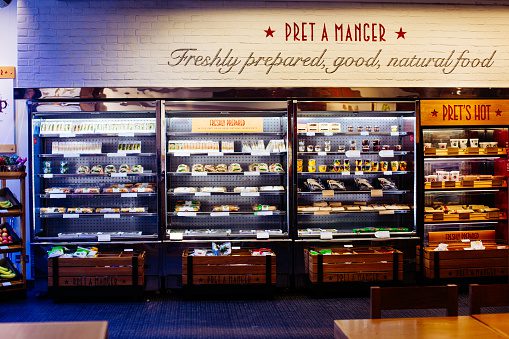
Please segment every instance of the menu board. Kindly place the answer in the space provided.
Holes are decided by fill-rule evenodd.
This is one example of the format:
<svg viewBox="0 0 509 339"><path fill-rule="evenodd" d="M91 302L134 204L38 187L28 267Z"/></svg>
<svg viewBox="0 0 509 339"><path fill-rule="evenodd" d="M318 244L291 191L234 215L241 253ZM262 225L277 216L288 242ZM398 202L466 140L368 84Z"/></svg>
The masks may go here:
<svg viewBox="0 0 509 339"><path fill-rule="evenodd" d="M246 118L240 117L233 117L231 118L192 118L192 133L259 133L263 132L263 118L253 117Z"/></svg>
<svg viewBox="0 0 509 339"><path fill-rule="evenodd" d="M486 126L509 125L509 100L422 100L420 104L421 126Z"/></svg>

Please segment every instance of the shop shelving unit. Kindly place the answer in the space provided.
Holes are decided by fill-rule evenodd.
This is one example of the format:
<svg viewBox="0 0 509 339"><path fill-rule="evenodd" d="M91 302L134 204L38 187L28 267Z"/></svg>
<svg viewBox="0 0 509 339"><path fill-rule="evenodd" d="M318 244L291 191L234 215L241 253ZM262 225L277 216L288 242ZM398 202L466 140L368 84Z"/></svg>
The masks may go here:
<svg viewBox="0 0 509 339"><path fill-rule="evenodd" d="M104 242L115 244L143 242L157 242L159 238L159 145L157 132L159 112L155 101L48 101L28 103L31 118L32 158L31 188L33 198L32 203L33 243L38 244L67 243L80 244ZM86 165L90 171L94 165L102 165L103 172L93 174L84 170ZM105 172L107 164L116 168L112 173ZM134 165L142 165L143 171L133 171ZM128 165L125 171L120 171L121 165ZM87 208L73 212L72 208ZM140 144L138 149L134 146L120 146ZM53 206L62 209L50 211ZM84 173L78 173L80 168Z"/></svg>
<svg viewBox="0 0 509 339"><path fill-rule="evenodd" d="M19 254L19 266L21 269L21 277L15 280L0 280L0 292L7 292L26 291L26 266L27 262L26 249L27 244L26 229L26 207L25 188L26 172L0 172L0 178L1 188L8 187L8 182L19 181L19 200L22 208L14 210L4 210L0 211L1 224L8 222L7 218L15 217L19 218L19 234L20 242L10 245L0 245L0 255L4 258L9 257L16 259L11 261L17 262L16 257Z"/></svg>

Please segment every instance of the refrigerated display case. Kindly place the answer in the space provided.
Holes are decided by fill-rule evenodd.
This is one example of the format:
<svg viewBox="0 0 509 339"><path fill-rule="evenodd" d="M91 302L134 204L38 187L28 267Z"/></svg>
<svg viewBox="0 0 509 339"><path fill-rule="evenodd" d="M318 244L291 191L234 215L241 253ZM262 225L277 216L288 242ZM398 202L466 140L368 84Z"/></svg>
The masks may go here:
<svg viewBox="0 0 509 339"><path fill-rule="evenodd" d="M283 239L289 237L288 222L289 144L287 102L223 102L206 101L202 102L165 102L166 160L166 191L167 239L174 241L188 240L255 239Z"/></svg>
<svg viewBox="0 0 509 339"><path fill-rule="evenodd" d="M502 119L504 101L465 101L459 100L437 101L423 101L421 105L421 133L423 152L424 179L422 184L424 208L423 217L424 272L427 278L460 278L507 275L507 265L501 270L491 266L499 266L498 252L507 260L508 219L507 214L508 195L507 182L507 151L509 136L507 122ZM450 262L446 270L443 261L456 252L456 262ZM433 265L427 263L432 256L436 258ZM487 108L486 115L476 115ZM489 118L489 106L493 112ZM463 114L458 114L460 106ZM477 250L470 253L464 250Z"/></svg>
<svg viewBox="0 0 509 339"><path fill-rule="evenodd" d="M296 149L294 153L296 157L296 223L298 231L297 238L301 240L360 241L391 239L417 239L415 212L416 199L414 166L415 162L415 147L414 136L416 127L415 110L415 102L350 102L296 101Z"/></svg>
<svg viewBox="0 0 509 339"><path fill-rule="evenodd" d="M32 219L34 243L55 242L95 242L154 241L159 238L158 197L158 144L156 134L157 118L155 101L140 102L136 101L113 102L100 101L74 102L45 101L29 103L32 145L31 163Z"/></svg>

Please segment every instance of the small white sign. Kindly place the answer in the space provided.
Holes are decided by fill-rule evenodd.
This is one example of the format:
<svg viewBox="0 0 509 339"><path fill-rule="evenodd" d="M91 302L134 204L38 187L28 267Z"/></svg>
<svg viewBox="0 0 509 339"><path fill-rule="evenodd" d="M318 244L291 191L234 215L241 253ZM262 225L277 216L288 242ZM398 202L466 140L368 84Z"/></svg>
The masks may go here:
<svg viewBox="0 0 509 339"><path fill-rule="evenodd" d="M252 154L250 155L255 156L270 156L270 152L264 151L254 151L250 153Z"/></svg>
<svg viewBox="0 0 509 339"><path fill-rule="evenodd" d="M364 175L364 172L362 171L355 171L355 175Z"/></svg>
<svg viewBox="0 0 509 339"><path fill-rule="evenodd" d="M232 246L232 250L239 250L242 248L239 246Z"/></svg>
<svg viewBox="0 0 509 339"><path fill-rule="evenodd" d="M211 193L209 192L195 192L194 195L197 196L211 196Z"/></svg>
<svg viewBox="0 0 509 339"><path fill-rule="evenodd" d="M12 285L11 282L4 282L3 281L2 286L6 287L7 286L11 286Z"/></svg>
<svg viewBox="0 0 509 339"><path fill-rule="evenodd" d="M324 136L332 136L335 134L332 132L324 132L324 134L323 132Z"/></svg>
<svg viewBox="0 0 509 339"><path fill-rule="evenodd" d="M118 152L114 153L107 153L107 157L125 157L127 154L124 152Z"/></svg>
<svg viewBox="0 0 509 339"><path fill-rule="evenodd" d="M78 153L64 153L63 156L65 158L79 158L80 156L80 154Z"/></svg>
<svg viewBox="0 0 509 339"><path fill-rule="evenodd" d="M375 232L374 236L377 238L390 238L390 232L388 231L378 231L376 232Z"/></svg>
<svg viewBox="0 0 509 339"><path fill-rule="evenodd" d="M0 246L0 250L5 250L9 249L9 246Z"/></svg>
<svg viewBox="0 0 509 339"><path fill-rule="evenodd" d="M51 199L62 199L66 198L66 194L50 194L49 197Z"/></svg>
<svg viewBox="0 0 509 339"><path fill-rule="evenodd" d="M241 196L252 197L259 197L260 195L260 193L258 192L241 192L240 194Z"/></svg>
<svg viewBox="0 0 509 339"><path fill-rule="evenodd" d="M133 133L118 133L118 136L121 137L133 137L136 135Z"/></svg>
<svg viewBox="0 0 509 339"><path fill-rule="evenodd" d="M197 213L195 212L177 212L177 216L186 217L193 217L197 216Z"/></svg>
<svg viewBox="0 0 509 339"><path fill-rule="evenodd" d="M174 156L179 157L186 157L190 156L190 152L180 151L176 151L172 154L174 154Z"/></svg>
<svg viewBox="0 0 509 339"><path fill-rule="evenodd" d="M138 194L136 193L121 193L121 197L124 198L134 198L138 197Z"/></svg>
<svg viewBox="0 0 509 339"><path fill-rule="evenodd" d="M5 209L1 209L3 210L0 210L0 213L8 213L9 211Z"/></svg>
<svg viewBox="0 0 509 339"><path fill-rule="evenodd" d="M65 219L78 219L80 215L78 214L62 214L62 217Z"/></svg>
<svg viewBox="0 0 509 339"><path fill-rule="evenodd" d="M223 152L210 152L209 151L208 156L222 156L224 155Z"/></svg>
<svg viewBox="0 0 509 339"><path fill-rule="evenodd" d="M364 136L369 136L369 132L365 131L363 131L359 133L361 134L359 135Z"/></svg>
<svg viewBox="0 0 509 339"><path fill-rule="evenodd" d="M327 156L327 152L318 152L318 156Z"/></svg>
<svg viewBox="0 0 509 339"><path fill-rule="evenodd" d="M347 248L353 248L353 245L351 244L345 244L344 247Z"/></svg>
<svg viewBox="0 0 509 339"><path fill-rule="evenodd" d="M169 234L170 240L183 240L183 233L181 232L172 232Z"/></svg>
<svg viewBox="0 0 509 339"><path fill-rule="evenodd" d="M271 216L273 215L273 211L258 211L254 213L256 214L254 215L261 216Z"/></svg>
<svg viewBox="0 0 509 339"><path fill-rule="evenodd" d="M260 176L260 172L256 171L247 171L243 173L245 174L243 175L248 176Z"/></svg>
<svg viewBox="0 0 509 339"><path fill-rule="evenodd" d="M72 133L60 133L59 136L61 138L71 138L76 137L76 134Z"/></svg>
<svg viewBox="0 0 509 339"><path fill-rule="evenodd" d="M383 150L379 151L379 156L381 157L390 158L394 157L394 151L392 150Z"/></svg>
<svg viewBox="0 0 509 339"><path fill-rule="evenodd" d="M328 231L321 231L320 234L320 239L323 240L329 240L333 239L333 233Z"/></svg>
<svg viewBox="0 0 509 339"><path fill-rule="evenodd" d="M353 157L357 158L361 156L360 150L349 150L345 152L346 157L353 158Z"/></svg>
<svg viewBox="0 0 509 339"><path fill-rule="evenodd" d="M394 212L394 210L381 210L380 212L379 210L379 215L392 215L396 214Z"/></svg>
<svg viewBox="0 0 509 339"><path fill-rule="evenodd" d="M47 179L55 177L52 175L54 174L43 174L43 178L47 178Z"/></svg>
<svg viewBox="0 0 509 339"><path fill-rule="evenodd" d="M123 177L127 177L127 173L111 173L110 176L113 177L119 177L117 178Z"/></svg>
<svg viewBox="0 0 509 339"><path fill-rule="evenodd" d="M391 171L384 171L383 174L386 175L393 175L393 172Z"/></svg>
<svg viewBox="0 0 509 339"><path fill-rule="evenodd" d="M126 249L122 250L125 252L133 252L134 250L130 248Z"/></svg>
<svg viewBox="0 0 509 339"><path fill-rule="evenodd" d="M98 234L98 241L101 242L107 242L111 241L111 235L109 234Z"/></svg>
<svg viewBox="0 0 509 339"><path fill-rule="evenodd" d="M197 172L193 171L192 173L191 171L191 176L207 176L207 172Z"/></svg>
<svg viewBox="0 0 509 339"><path fill-rule="evenodd" d="M346 176L352 174L348 171L345 171L341 172L341 174Z"/></svg>
<svg viewBox="0 0 509 339"><path fill-rule="evenodd" d="M461 239L461 242L468 243L470 242L470 239Z"/></svg>
<svg viewBox="0 0 509 339"><path fill-rule="evenodd" d="M230 213L228 212L211 212L210 215L212 217L219 217L230 216Z"/></svg>
<svg viewBox="0 0 509 339"><path fill-rule="evenodd" d="M257 232L257 236L256 234L257 239L269 239L270 235L269 236L269 232L263 231Z"/></svg>
<svg viewBox="0 0 509 339"><path fill-rule="evenodd" d="M391 136L400 136L400 132L391 132Z"/></svg>
<svg viewBox="0 0 509 339"><path fill-rule="evenodd" d="M113 214L104 214L104 219L118 219L120 218L120 214L115 213Z"/></svg>
<svg viewBox="0 0 509 339"><path fill-rule="evenodd" d="M306 132L306 136L315 136L315 132Z"/></svg>

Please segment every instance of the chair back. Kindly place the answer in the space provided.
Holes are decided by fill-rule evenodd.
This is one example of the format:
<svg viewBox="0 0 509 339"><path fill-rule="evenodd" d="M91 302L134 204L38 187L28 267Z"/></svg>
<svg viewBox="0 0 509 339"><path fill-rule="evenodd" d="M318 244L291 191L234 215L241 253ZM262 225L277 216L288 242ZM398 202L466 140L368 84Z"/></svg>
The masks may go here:
<svg viewBox="0 0 509 339"><path fill-rule="evenodd" d="M509 306L509 284L492 284L488 285L470 284L469 287L469 310L470 314L481 314L481 307L486 307Z"/></svg>
<svg viewBox="0 0 509 339"><path fill-rule="evenodd" d="M426 286L404 287L379 287L377 286L371 287L371 300L370 315L372 319L381 318L381 310L388 310L413 309L422 309L443 308L447 309L447 316L458 316L458 286L451 284L446 286Z"/></svg>

